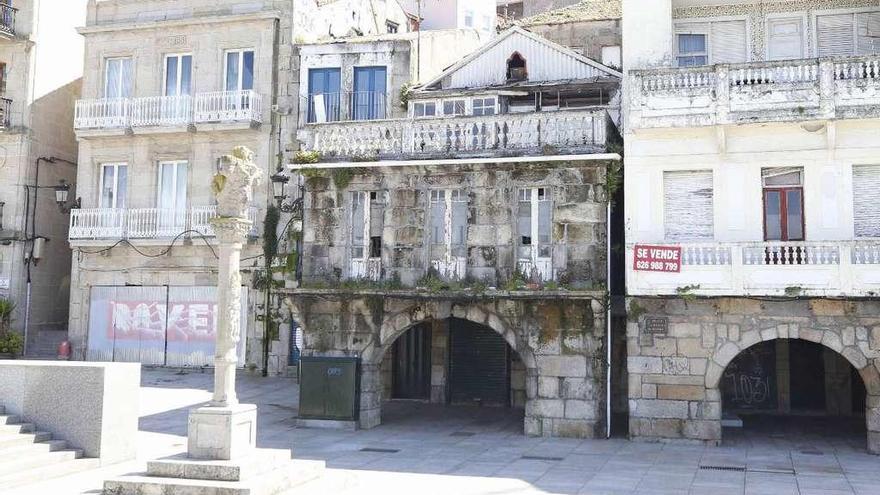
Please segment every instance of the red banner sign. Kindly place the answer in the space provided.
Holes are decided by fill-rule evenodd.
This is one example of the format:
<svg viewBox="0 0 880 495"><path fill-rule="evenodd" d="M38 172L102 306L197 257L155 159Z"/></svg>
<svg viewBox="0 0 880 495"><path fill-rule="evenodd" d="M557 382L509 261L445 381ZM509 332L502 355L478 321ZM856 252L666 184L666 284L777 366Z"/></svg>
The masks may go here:
<svg viewBox="0 0 880 495"><path fill-rule="evenodd" d="M681 271L681 253L682 251L680 246L662 246L636 245L634 248L634 270L639 271L670 272L677 273Z"/></svg>

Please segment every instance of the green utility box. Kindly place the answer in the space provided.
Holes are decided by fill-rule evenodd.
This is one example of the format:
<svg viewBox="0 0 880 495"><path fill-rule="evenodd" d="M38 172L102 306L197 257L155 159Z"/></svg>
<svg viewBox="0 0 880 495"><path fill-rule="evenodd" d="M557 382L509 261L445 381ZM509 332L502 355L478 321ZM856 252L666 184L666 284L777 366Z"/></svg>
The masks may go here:
<svg viewBox="0 0 880 495"><path fill-rule="evenodd" d="M359 394L360 358L348 357L312 357L300 357L300 391L299 418L344 421L356 421L358 417Z"/></svg>

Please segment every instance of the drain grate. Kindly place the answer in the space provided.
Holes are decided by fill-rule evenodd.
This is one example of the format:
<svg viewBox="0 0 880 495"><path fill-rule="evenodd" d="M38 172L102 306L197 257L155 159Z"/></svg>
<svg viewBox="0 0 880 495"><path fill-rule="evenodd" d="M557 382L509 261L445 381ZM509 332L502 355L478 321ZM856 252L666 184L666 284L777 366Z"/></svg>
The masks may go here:
<svg viewBox="0 0 880 495"><path fill-rule="evenodd" d="M825 454L821 451L817 450L803 450L799 453L806 455L821 456Z"/></svg>
<svg viewBox="0 0 880 495"><path fill-rule="evenodd" d="M552 461L561 461L564 459L561 457L539 456L527 455L523 455L521 459L525 460L529 460Z"/></svg>
<svg viewBox="0 0 880 495"><path fill-rule="evenodd" d="M459 431L458 432L454 432L449 435L452 437L471 437L475 436L475 432Z"/></svg>
<svg viewBox="0 0 880 495"><path fill-rule="evenodd" d="M748 472L752 473L775 474L779 474L796 475L795 469L783 469L785 468L779 469L771 468L763 469L759 468L753 469L749 468Z"/></svg>
<svg viewBox="0 0 880 495"><path fill-rule="evenodd" d="M698 468L701 470L727 471L744 472L747 470L744 466L732 466L710 465L702 465Z"/></svg>
<svg viewBox="0 0 880 495"><path fill-rule="evenodd" d="M359 449L361 452L382 453L398 453L399 449L377 448L367 447Z"/></svg>

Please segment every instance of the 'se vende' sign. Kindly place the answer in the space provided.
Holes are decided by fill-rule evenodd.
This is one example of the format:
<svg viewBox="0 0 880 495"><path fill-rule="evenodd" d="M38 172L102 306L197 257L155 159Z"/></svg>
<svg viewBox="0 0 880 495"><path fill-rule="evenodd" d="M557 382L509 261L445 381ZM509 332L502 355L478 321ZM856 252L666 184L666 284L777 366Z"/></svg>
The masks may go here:
<svg viewBox="0 0 880 495"><path fill-rule="evenodd" d="M673 272L677 273L681 271L681 247L640 245L636 245L634 249L634 270L640 271Z"/></svg>

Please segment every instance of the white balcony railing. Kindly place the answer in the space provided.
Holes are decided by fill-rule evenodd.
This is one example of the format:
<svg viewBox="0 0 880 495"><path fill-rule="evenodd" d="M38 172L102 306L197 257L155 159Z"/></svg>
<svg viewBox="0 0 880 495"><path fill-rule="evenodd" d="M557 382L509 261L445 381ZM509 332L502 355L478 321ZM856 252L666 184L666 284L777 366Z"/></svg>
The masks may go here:
<svg viewBox="0 0 880 495"><path fill-rule="evenodd" d="M373 155L382 156L415 155L446 155L451 153L490 154L507 151L515 152L532 151L540 152L550 147L562 152L576 150L595 150L606 146L609 117L605 110L588 109L551 112L518 113L487 116L474 116L334 122L307 124L303 130L306 150L341 156Z"/></svg>
<svg viewBox="0 0 880 495"><path fill-rule="evenodd" d="M357 279L373 281L379 281L381 278L381 258L356 258L351 260L350 267L350 279L357 280Z"/></svg>
<svg viewBox="0 0 880 495"><path fill-rule="evenodd" d="M126 239L155 239L172 238L187 232L189 237L201 235L212 238L215 234L208 220L216 216L216 206L196 206L186 209L133 208L129 209L95 208L73 209L70 214L69 239L73 240ZM259 210L252 206L249 210L249 218L254 224L251 233L252 237L259 235L260 219Z"/></svg>
<svg viewBox="0 0 880 495"><path fill-rule="evenodd" d="M776 121L796 121L812 119L831 119L864 116L865 105L880 105L880 56L853 57L728 64L700 67L651 69L630 71L630 104L629 125L636 128L678 127Z"/></svg>
<svg viewBox="0 0 880 495"><path fill-rule="evenodd" d="M185 126L190 124L211 123L262 122L262 96L252 90L199 93L194 96L185 95L81 100L76 101L74 125L76 129L104 129L142 127Z"/></svg>
<svg viewBox="0 0 880 495"><path fill-rule="evenodd" d="M771 295L859 296L880 293L880 240L859 241L791 242L688 243L668 246L682 247L680 273L642 271L634 270L634 245L627 246L627 291L634 295L674 295L687 286L695 295Z"/></svg>

